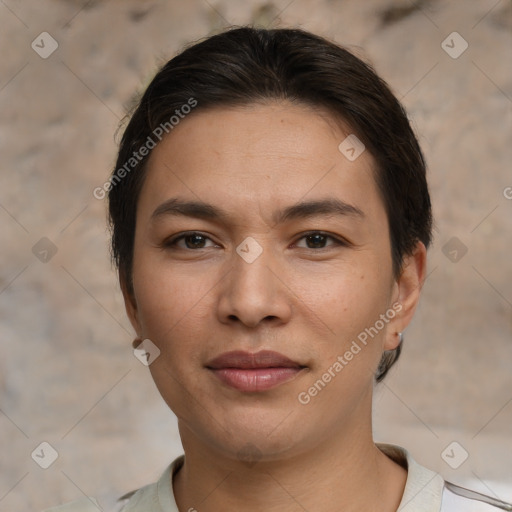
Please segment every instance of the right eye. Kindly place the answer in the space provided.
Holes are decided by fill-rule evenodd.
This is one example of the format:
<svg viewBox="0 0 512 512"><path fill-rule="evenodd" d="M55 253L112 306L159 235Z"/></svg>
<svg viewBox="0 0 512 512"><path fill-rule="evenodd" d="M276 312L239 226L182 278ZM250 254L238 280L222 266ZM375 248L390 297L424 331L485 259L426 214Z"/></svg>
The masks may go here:
<svg viewBox="0 0 512 512"><path fill-rule="evenodd" d="M174 249L175 248L186 250L191 249L193 250L206 248L211 247L215 245L211 239L205 235L199 232L188 232L173 237L165 241L164 246L166 248ZM213 245L207 246L206 243L207 239L211 241Z"/></svg>

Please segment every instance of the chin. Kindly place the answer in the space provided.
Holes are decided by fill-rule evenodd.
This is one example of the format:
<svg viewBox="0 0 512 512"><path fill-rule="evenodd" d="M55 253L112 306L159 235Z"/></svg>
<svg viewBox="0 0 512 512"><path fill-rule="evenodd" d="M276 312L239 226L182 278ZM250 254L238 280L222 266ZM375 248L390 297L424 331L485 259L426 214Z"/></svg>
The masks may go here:
<svg viewBox="0 0 512 512"><path fill-rule="evenodd" d="M211 422L206 425L207 430L203 432L203 439L217 450L234 459L248 462L277 460L289 457L301 451L300 446L305 447L308 443L304 435L306 433L303 422L299 433L297 429L298 422L294 421L290 422L283 421L287 414L276 415L272 414L265 418L258 417L230 418L230 422L224 422L212 431Z"/></svg>

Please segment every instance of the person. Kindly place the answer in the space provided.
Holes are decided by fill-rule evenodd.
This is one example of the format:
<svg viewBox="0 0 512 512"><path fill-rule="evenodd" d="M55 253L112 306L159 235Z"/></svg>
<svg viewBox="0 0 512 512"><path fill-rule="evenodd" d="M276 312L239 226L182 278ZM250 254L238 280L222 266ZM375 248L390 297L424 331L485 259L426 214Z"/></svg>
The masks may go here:
<svg viewBox="0 0 512 512"><path fill-rule="evenodd" d="M133 346L148 366L161 396L177 417L184 453L166 469L159 481L123 496L119 503L123 512L314 511L446 512L512 510L512 506L444 481L440 475L418 464L403 447L373 442L371 413L373 390L399 358L405 329L414 315L426 271L426 252L432 237L432 216L424 157L402 106L372 67L336 43L299 29L261 29L243 27L230 29L188 47L164 65L148 86L124 131L115 168L107 185L94 194L108 193L113 252L128 315L137 336ZM97 510L91 499L54 510Z"/></svg>

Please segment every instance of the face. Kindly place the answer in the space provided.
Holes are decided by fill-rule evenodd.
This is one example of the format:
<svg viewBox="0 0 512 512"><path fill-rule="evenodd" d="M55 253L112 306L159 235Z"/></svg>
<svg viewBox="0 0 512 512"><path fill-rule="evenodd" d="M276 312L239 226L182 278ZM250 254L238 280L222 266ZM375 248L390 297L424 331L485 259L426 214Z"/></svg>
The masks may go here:
<svg viewBox="0 0 512 512"><path fill-rule="evenodd" d="M350 133L327 115L305 106L275 103L198 111L181 122L152 152L138 203L133 264L133 296L125 291L128 314L140 339L150 339L161 351L149 368L161 395L177 416L184 445L193 443L235 459L249 447L264 459L293 456L339 436L353 435L369 427L374 373L383 351L397 347L398 333L407 325L417 300L423 258L407 258L401 278L393 277L388 221L375 181L374 161L367 150L351 162L337 147Z"/></svg>

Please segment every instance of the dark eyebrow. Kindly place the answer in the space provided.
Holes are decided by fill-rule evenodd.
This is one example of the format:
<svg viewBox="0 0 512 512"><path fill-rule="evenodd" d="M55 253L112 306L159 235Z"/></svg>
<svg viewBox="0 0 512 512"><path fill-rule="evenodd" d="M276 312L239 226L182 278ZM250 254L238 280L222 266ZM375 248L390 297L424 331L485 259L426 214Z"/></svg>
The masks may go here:
<svg viewBox="0 0 512 512"><path fill-rule="evenodd" d="M350 216L364 218L365 216L362 210L341 200L333 198L316 200L301 202L287 207L281 211L274 212L272 219L275 224L280 224L291 220L322 215L333 215ZM229 214L221 209L211 204L198 201L184 201L177 198L172 198L159 205L154 211L151 216L152 220L169 215L186 216L208 220L229 222Z"/></svg>
<svg viewBox="0 0 512 512"><path fill-rule="evenodd" d="M328 199L300 202L294 205L287 207L283 210L274 213L273 220L277 225L293 219L305 218L322 215L354 216L355 217L364 218L365 216L362 210L357 207L335 198L328 198Z"/></svg>
<svg viewBox="0 0 512 512"><path fill-rule="evenodd" d="M158 206L151 215L152 220L168 215L187 216L209 220L227 221L229 216L216 206L206 203L198 201L185 201L175 198L167 200Z"/></svg>

